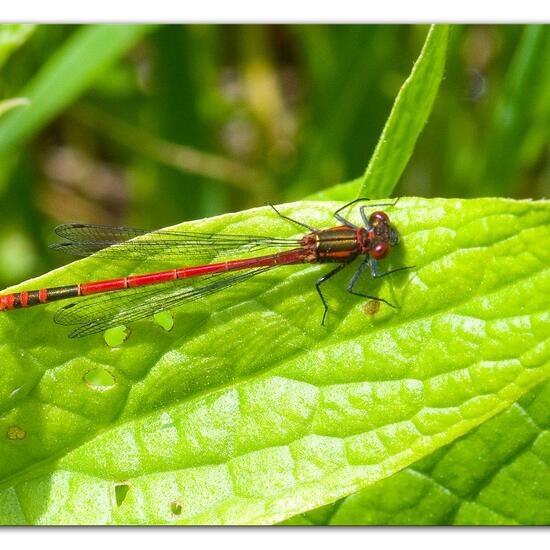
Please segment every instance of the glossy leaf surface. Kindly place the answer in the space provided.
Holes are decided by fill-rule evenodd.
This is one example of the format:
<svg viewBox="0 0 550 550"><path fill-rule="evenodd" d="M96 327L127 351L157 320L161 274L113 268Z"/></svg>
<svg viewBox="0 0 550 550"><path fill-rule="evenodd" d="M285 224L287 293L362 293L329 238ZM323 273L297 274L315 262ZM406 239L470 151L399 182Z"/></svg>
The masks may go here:
<svg viewBox="0 0 550 550"><path fill-rule="evenodd" d="M72 342L51 320L56 304L1 315L0 336L3 364L0 376L0 452L2 523L95 523L275 523L335 501L363 489L426 457L507 409L549 376L549 267L550 211L549 203L498 199L454 200L410 198L387 210L403 239L385 263L388 268L415 264L415 269L376 282L365 276L360 287L401 306L397 311L383 305L378 313L366 317L362 300L345 293L351 270L325 285L330 309L325 327L319 326L322 311L313 283L329 266L282 267L198 305L176 311L170 332L151 321L135 323L128 339L115 349L107 346L100 335ZM98 254L27 283L28 289L158 269L161 265L107 262ZM189 229L292 236L297 230L265 208L184 224ZM285 213L315 226L328 227L337 203L303 202L280 207Z"/></svg>

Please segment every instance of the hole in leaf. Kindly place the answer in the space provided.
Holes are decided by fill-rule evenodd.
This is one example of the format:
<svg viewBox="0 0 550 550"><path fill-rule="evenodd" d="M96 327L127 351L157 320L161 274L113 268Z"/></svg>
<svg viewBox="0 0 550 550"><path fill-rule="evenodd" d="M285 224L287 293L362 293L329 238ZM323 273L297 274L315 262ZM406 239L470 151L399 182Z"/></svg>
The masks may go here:
<svg viewBox="0 0 550 550"><path fill-rule="evenodd" d="M364 313L368 316L372 316L379 312L380 308L380 301L376 300L371 300L367 301L363 308Z"/></svg>
<svg viewBox="0 0 550 550"><path fill-rule="evenodd" d="M172 514L177 515L181 515L183 509L181 504L175 501L171 503L170 507Z"/></svg>
<svg viewBox="0 0 550 550"><path fill-rule="evenodd" d="M130 329L124 326L121 326L108 329L104 332L104 339L106 343L109 347L116 347L120 346L123 342L127 340L131 333Z"/></svg>
<svg viewBox="0 0 550 550"><path fill-rule="evenodd" d="M25 430L18 426L10 426L7 431L6 435L9 440L21 440L25 438L27 434Z"/></svg>
<svg viewBox="0 0 550 550"><path fill-rule="evenodd" d="M160 326L166 331L170 331L173 327L174 323L173 315L168 311L163 311L158 313L153 316L154 322Z"/></svg>
<svg viewBox="0 0 550 550"><path fill-rule="evenodd" d="M130 485L127 483L123 483L115 485L115 496L117 507L120 507L124 501L127 495L130 488Z"/></svg>
<svg viewBox="0 0 550 550"><path fill-rule="evenodd" d="M116 380L112 373L111 373L106 369L102 367L96 367L86 372L83 378L84 382L91 388L97 390L105 390L113 386L116 382Z"/></svg>

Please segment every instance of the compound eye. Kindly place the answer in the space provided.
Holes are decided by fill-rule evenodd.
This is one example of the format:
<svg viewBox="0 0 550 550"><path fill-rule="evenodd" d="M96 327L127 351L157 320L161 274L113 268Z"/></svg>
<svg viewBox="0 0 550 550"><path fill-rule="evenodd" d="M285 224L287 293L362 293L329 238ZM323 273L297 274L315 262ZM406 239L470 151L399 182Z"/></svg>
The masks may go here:
<svg viewBox="0 0 550 550"><path fill-rule="evenodd" d="M390 247L388 243L386 242L380 242L375 245L370 252L371 255L376 259L381 259L385 257L389 252L390 251Z"/></svg>
<svg viewBox="0 0 550 550"><path fill-rule="evenodd" d="M381 211L377 211L373 213L372 213L369 220L371 224L375 224L380 222L389 223L389 219L386 213Z"/></svg>

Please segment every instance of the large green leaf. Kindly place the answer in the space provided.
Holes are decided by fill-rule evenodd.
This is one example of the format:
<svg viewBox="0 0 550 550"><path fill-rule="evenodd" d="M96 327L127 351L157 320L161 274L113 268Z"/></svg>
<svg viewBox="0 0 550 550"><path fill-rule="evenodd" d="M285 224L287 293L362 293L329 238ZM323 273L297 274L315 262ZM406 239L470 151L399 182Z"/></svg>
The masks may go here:
<svg viewBox="0 0 550 550"><path fill-rule="evenodd" d="M387 196L391 194L412 154L417 140L429 117L444 71L449 30L449 25L432 25L420 54L409 76L400 90L363 178L359 196L375 198Z"/></svg>
<svg viewBox="0 0 550 550"><path fill-rule="evenodd" d="M548 483L550 463L550 382L546 381L508 409L470 433L397 474L332 505L292 518L286 524L377 525L397 524L406 525L448 524L485 525L550 525L550 487Z"/></svg>
<svg viewBox="0 0 550 550"><path fill-rule="evenodd" d="M0 336L3 365L0 376L0 472L1 523L274 523L338 500L386 478L460 437L506 409L549 376L550 289L550 203L498 199L446 200L403 199L390 213L403 239L388 263L392 267L415 264L415 269L376 282L365 281L365 288L402 306L396 310L384 306L373 316L365 315L362 301L345 293L346 276L336 277L325 287L331 308L325 327L320 326L321 308L312 282L329 266L283 267L176 313L174 328L168 333L151 321L135 323L130 338L118 348L108 348L100 335L81 340L67 340L66 331L50 322L56 304L1 315ZM190 223L184 227L213 231L290 235L297 231L266 208ZM118 264L116 270L99 254L27 283L25 289L166 267L160 264ZM337 204L306 202L282 206L285 213L319 227L327 226Z"/></svg>

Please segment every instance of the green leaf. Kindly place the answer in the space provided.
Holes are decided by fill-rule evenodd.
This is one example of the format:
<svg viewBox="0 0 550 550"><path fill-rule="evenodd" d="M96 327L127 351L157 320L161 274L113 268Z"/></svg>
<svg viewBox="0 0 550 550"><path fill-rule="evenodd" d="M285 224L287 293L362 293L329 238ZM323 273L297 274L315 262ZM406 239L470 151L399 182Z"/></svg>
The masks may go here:
<svg viewBox="0 0 550 550"><path fill-rule="evenodd" d="M21 95L27 97L31 103L29 108L11 113L0 121L0 157L19 147L80 95L106 67L121 55L145 33L154 27L139 25L89 25L77 30L46 63L30 83L22 90Z"/></svg>
<svg viewBox="0 0 550 550"><path fill-rule="evenodd" d="M449 31L449 25L432 25L422 50L410 74L397 96L379 141L365 172L358 197L378 198L390 196L411 156L416 142L430 114L444 72L446 51Z"/></svg>
<svg viewBox="0 0 550 550"><path fill-rule="evenodd" d="M11 54L14 51L24 43L34 31L36 26L32 24L0 24L0 68Z"/></svg>
<svg viewBox="0 0 550 550"><path fill-rule="evenodd" d="M550 461L550 382L545 382L502 413L470 433L399 473L335 504L288 520L287 524L376 525L382 524L419 525L441 524L490 525L550 525L550 488L548 484Z"/></svg>
<svg viewBox="0 0 550 550"><path fill-rule="evenodd" d="M365 278L362 288L401 306L395 310L384 305L375 315L365 315L363 301L344 291L352 271L333 278L324 288L330 307L326 325L320 326L322 310L313 283L329 266L284 266L212 297L206 303L175 310L174 326L168 331L150 320L133 324L129 338L115 349L106 345L100 335L79 340L66 339L66 330L51 322L56 303L0 315L0 342L3 364L0 375L0 523L40 524L227 523L236 524L275 523L346 497L394 474L461 437L506 409L549 377L550 284L550 203L499 199L455 200L408 198L389 212L403 240L386 262L388 268L415 264L415 269L376 281ZM27 289L167 268L165 263L112 263L99 253L23 285ZM292 236L297 228L275 217L271 209L263 208L182 225L203 231ZM303 202L280 207L284 213L318 227L327 227L337 203Z"/></svg>

